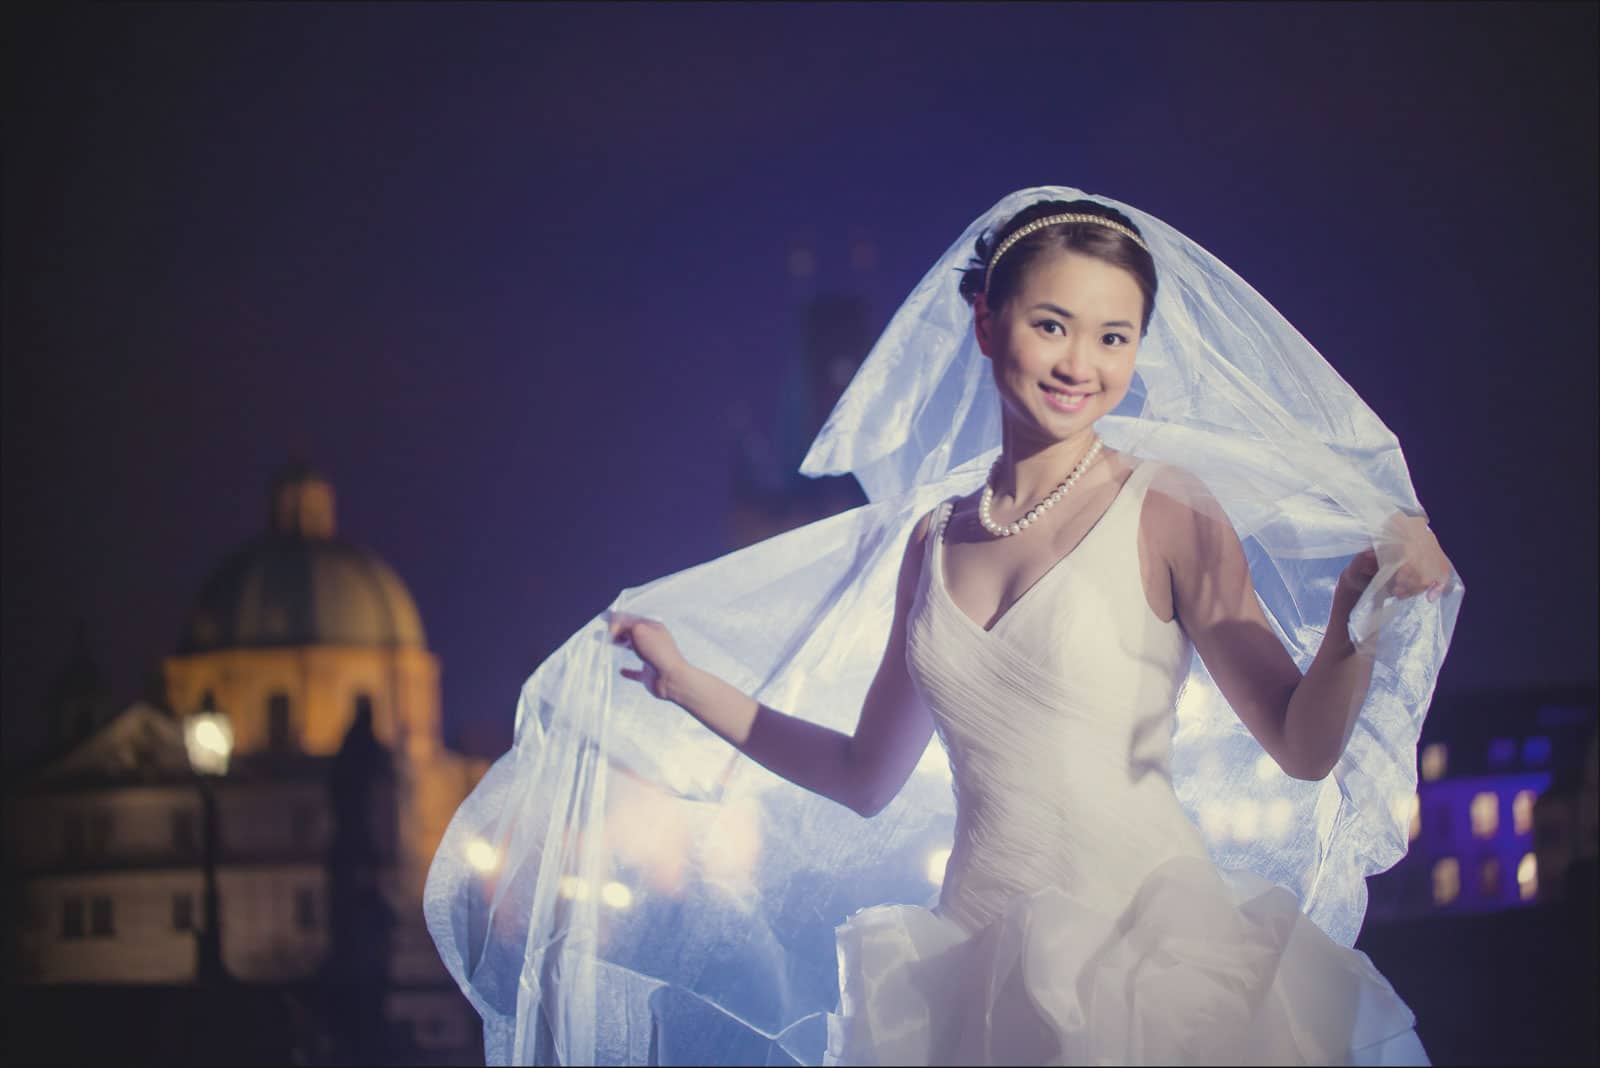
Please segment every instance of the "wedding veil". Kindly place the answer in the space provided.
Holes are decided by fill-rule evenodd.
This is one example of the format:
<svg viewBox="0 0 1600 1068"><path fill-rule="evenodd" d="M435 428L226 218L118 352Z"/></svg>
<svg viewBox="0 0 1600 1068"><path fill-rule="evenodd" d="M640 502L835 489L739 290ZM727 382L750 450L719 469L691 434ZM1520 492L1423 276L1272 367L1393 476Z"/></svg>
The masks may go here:
<svg viewBox="0 0 1600 1068"><path fill-rule="evenodd" d="M833 928L858 908L886 902L930 903L954 827L949 768L936 739L896 801L871 821L787 783L739 754L683 712L616 676L634 655L608 643L603 612L540 665L522 688L513 747L496 762L452 820L428 875L425 916L444 962L483 1017L489 1063L819 1063L838 995ZM1352 554L1377 543L1381 569L1352 616L1352 635L1377 658L1370 694L1343 758L1321 783L1284 777L1221 698L1197 657L1180 698L1172 761L1176 790L1222 869L1247 868L1294 891L1310 918L1341 944L1353 944L1366 909L1365 879L1403 856L1415 784L1415 745L1464 590L1458 580L1440 601L1388 599L1382 588L1396 565L1385 550L1384 525L1396 511L1420 512L1396 438L1321 356L1263 297L1208 252L1160 220L1098 195L1136 222L1157 264L1159 291L1128 399L1098 426L1108 444L1135 456L1171 463L1199 477L1237 529L1267 618L1303 670L1319 646L1337 576ZM871 503L620 594L611 607L664 620L687 657L768 705L849 733L886 643L901 552L912 525L940 499L978 487L1000 445L999 405L956 283L979 237L1034 201L1083 199L1077 189L1044 186L1010 194L973 222L907 297L836 406L801 467L809 475L853 473Z"/></svg>

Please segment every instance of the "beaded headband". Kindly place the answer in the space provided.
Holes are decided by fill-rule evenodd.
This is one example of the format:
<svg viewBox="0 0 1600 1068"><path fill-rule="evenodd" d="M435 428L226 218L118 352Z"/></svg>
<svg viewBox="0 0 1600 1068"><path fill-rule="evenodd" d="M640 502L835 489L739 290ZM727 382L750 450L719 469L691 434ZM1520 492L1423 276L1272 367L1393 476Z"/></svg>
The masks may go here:
<svg viewBox="0 0 1600 1068"><path fill-rule="evenodd" d="M991 254L986 265L983 296L987 297L995 266L1003 254L1024 237L1052 225L1072 223L1087 223L1097 225L1121 233L1148 253L1148 247L1137 232L1122 223L1098 215L1083 213L1071 213L1044 217L1024 225L1007 237Z"/></svg>

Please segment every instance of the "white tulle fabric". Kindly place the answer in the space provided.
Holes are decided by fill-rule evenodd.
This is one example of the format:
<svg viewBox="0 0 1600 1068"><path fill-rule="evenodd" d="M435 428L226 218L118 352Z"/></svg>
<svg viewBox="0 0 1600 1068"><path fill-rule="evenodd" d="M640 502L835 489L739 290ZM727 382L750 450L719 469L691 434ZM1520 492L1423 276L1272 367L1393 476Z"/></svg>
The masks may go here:
<svg viewBox="0 0 1600 1068"><path fill-rule="evenodd" d="M842 1008L830 1027L829 1064L1266 1064L1425 1063L1409 1011L1363 954L1334 942L1302 914L1295 896L1246 872L1220 873L1172 789L1171 754L1175 699L1188 674L1191 647L1176 621L1160 622L1146 605L1136 548L1140 509L1156 464L1138 465L1089 534L985 631L964 614L944 588L942 537L950 505L940 506L908 625L907 664L950 756L957 807L954 843L937 908L885 905L858 912L839 931Z"/></svg>
<svg viewBox="0 0 1600 1068"><path fill-rule="evenodd" d="M457 812L431 868L424 909L442 958L482 1014L490 1063L820 1063L842 992L835 954L861 927L835 927L873 905L929 903L928 858L953 845L957 809L949 765L933 747L894 804L871 821L784 782L739 756L678 709L615 677L632 656L606 643L604 612L537 668L522 690L514 744ZM1373 686L1351 743L1332 775L1316 784L1278 775L1192 656L1177 694L1170 758L1173 791L1216 870L1255 873L1213 901L1290 902L1336 945L1352 944L1365 911L1365 880L1404 854L1418 733L1463 593L1459 583L1439 602L1386 600L1381 589L1393 566L1382 537L1390 515L1419 510L1396 439L1315 351L1257 292L1171 227L1128 206L1097 196L1135 220L1156 260L1161 286L1128 401L1099 424L1107 443L1135 457L1176 464L1201 478L1237 528L1267 617L1303 669L1318 646L1337 575L1351 554L1376 541L1382 566L1351 627L1377 658ZM872 503L619 595L613 606L664 620L689 658L773 707L849 732L886 643L901 552L913 524L943 499L977 488L999 446L998 400L955 283L977 236L1035 200L1082 198L1076 189L1049 187L1013 193L972 223L900 307L817 438L802 470L856 475ZM1185 899L1158 887L1196 885L1182 864L1132 899L1157 912ZM1028 931L1064 900L1058 887L1012 924ZM1064 819L1061 834L1096 834Z"/></svg>

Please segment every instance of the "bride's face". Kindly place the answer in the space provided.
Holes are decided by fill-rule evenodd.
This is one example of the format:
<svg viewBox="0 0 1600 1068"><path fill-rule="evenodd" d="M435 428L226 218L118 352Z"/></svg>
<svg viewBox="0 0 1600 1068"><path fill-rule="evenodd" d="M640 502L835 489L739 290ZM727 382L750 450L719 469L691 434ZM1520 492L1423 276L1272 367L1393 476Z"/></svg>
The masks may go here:
<svg viewBox="0 0 1600 1068"><path fill-rule="evenodd" d="M1082 254L1061 252L1036 260L1025 273L1019 290L996 314L980 299L975 307L975 325L980 349L992 362L1006 422L1030 436L1059 441L1080 433L1122 401L1132 380L1144 299L1134 276L1126 270Z"/></svg>

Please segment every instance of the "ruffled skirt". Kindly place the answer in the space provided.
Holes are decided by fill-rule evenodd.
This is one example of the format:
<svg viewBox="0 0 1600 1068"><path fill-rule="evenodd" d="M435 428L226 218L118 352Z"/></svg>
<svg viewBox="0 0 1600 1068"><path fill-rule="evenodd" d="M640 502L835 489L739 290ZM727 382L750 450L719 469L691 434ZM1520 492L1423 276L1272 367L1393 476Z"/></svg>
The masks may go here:
<svg viewBox="0 0 1600 1068"><path fill-rule="evenodd" d="M1176 857L1147 876L1121 915L1094 908L1062 889L1050 888L1009 899L986 926L970 931L940 912L905 905L863 909L837 929L842 1012L830 1018L827 1063L900 1065L1165 1064L1427 1064L1411 1012L1365 954L1336 943L1305 917L1292 893L1247 872L1222 873L1204 860Z"/></svg>

